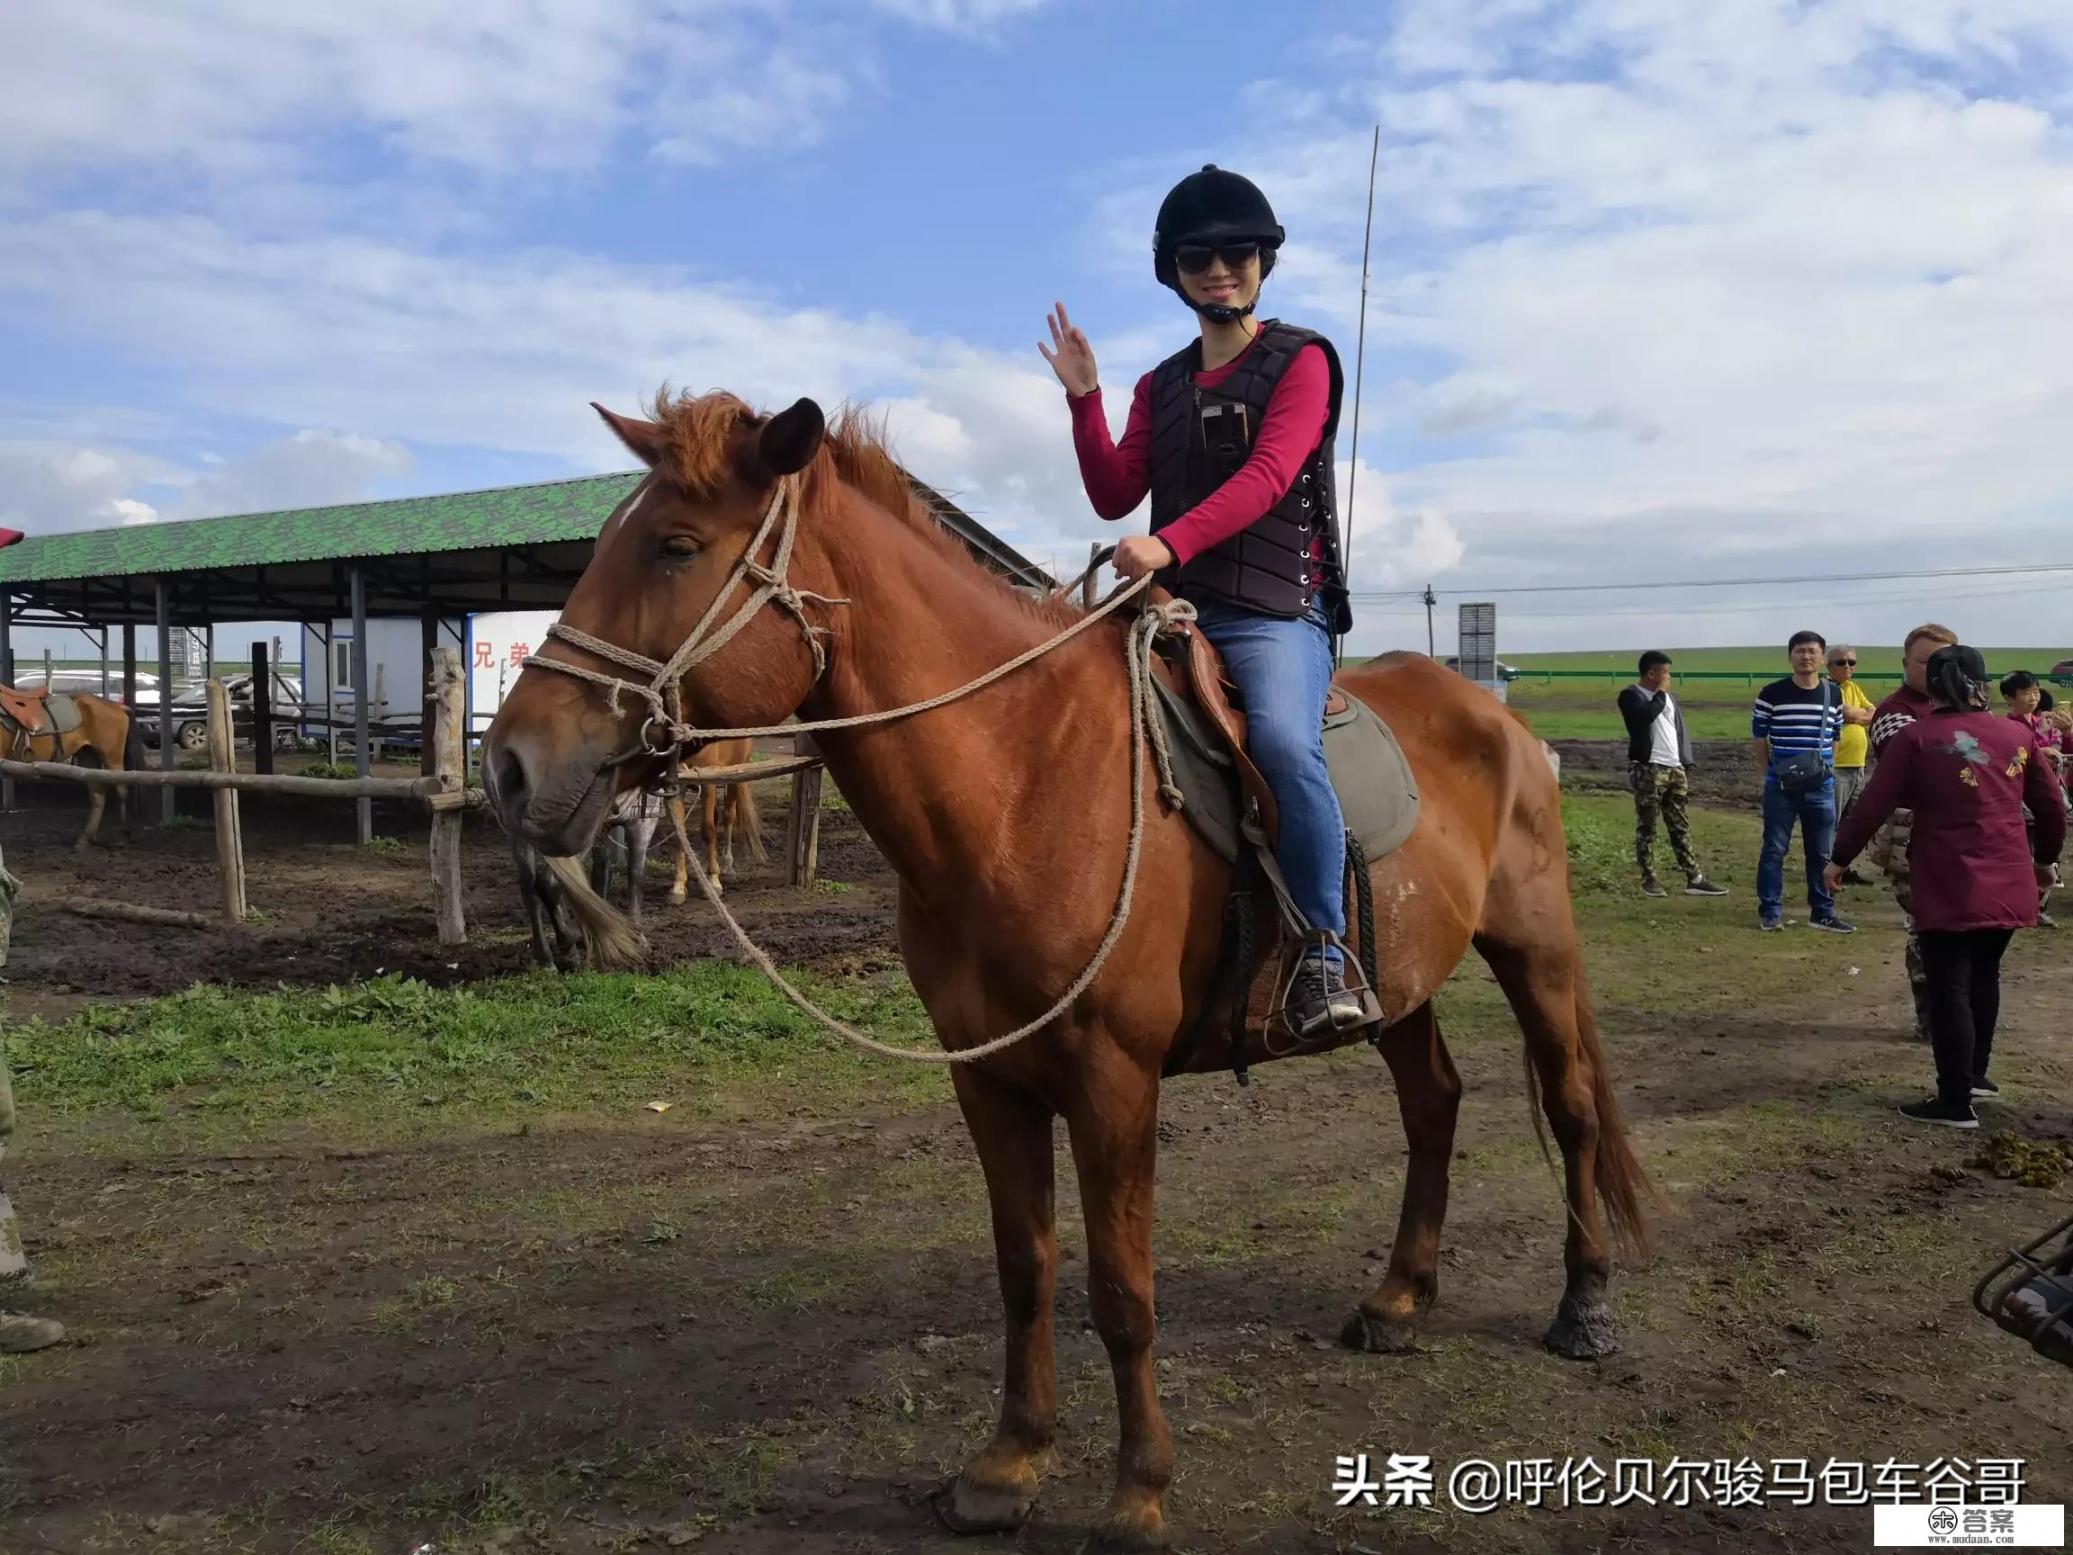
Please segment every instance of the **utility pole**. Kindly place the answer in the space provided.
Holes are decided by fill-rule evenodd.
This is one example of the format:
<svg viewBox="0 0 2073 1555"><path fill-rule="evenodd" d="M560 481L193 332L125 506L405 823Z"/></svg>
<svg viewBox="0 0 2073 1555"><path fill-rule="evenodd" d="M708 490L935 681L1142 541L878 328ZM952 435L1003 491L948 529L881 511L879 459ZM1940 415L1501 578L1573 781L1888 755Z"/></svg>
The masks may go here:
<svg viewBox="0 0 2073 1555"><path fill-rule="evenodd" d="M1436 657L1434 634L1433 610L1436 604L1436 596L1432 587L1429 583L1425 588L1422 597L1427 616L1428 636L1428 657Z"/></svg>

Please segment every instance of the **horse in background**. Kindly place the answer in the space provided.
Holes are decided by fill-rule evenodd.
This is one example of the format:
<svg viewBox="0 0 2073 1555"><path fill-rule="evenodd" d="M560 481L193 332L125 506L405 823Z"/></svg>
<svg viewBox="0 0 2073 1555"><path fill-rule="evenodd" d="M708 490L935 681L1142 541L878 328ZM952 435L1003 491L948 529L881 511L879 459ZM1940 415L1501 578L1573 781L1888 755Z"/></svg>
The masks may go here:
<svg viewBox="0 0 2073 1555"><path fill-rule="evenodd" d="M13 760L71 763L83 752L91 751L105 770L116 772L140 770L144 765L140 732L130 710L122 702L90 693L51 693L47 687L28 690L0 686L0 753ZM96 838L106 804L107 787L88 785L89 817L75 848L82 850ZM120 826L129 834L129 784L115 785Z"/></svg>
<svg viewBox="0 0 2073 1555"><path fill-rule="evenodd" d="M761 836L760 815L750 782L736 782L723 784L700 783L703 837L706 853L706 870L718 894L723 890L722 857L727 875L736 871L734 840L737 825L746 831L751 857L760 864L769 857ZM749 763L754 752L752 739L715 741L700 749L680 770L687 779L701 771ZM689 857L680 851L670 901L680 904L688 898ZM724 845L719 841L724 803Z"/></svg>
<svg viewBox="0 0 2073 1555"><path fill-rule="evenodd" d="M569 972L584 970L594 955L601 965L636 964L646 951L641 930L646 862L665 807L679 833L688 838L688 813L682 793L668 796L633 788L616 796L585 859L547 857L515 834L511 841L535 964ZM744 829L751 856L760 864L769 857L760 832L760 815L750 783L701 784L702 832L709 874L717 891L722 885L722 859L728 875L735 870L734 831ZM628 883L628 924L600 931L614 940L607 946L585 938L585 921L572 904L571 881L609 901L614 873L623 873ZM679 767L681 779L693 779L699 771L746 763L752 756L751 740L714 742ZM679 904L687 900L688 857L680 848L670 901Z"/></svg>

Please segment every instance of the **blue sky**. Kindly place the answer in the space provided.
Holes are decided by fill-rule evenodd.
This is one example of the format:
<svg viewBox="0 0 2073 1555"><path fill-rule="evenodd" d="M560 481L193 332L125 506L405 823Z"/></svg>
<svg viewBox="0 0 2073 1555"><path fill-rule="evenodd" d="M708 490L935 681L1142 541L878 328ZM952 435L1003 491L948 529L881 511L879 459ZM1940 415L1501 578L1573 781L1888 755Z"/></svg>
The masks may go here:
<svg viewBox="0 0 2073 1555"><path fill-rule="evenodd" d="M90 6L26 0L0 13L0 521L39 532L542 479L625 463L585 402L631 406L664 379L763 400L865 398L884 409L906 462L1036 556L1067 560L1103 531L1078 492L1063 407L1033 344L1056 296L1093 335L1118 418L1135 376L1186 339L1191 319L1148 274L1151 211L1172 180L1212 158L1258 178L1292 234L1267 302L1353 349L1369 131L1382 124L1356 523L1356 584L1369 591L1730 575L2073 559L2073 200L2068 200L2071 18L2056 0L1746 0L1435 0L1256 7L1234 28L1191 5L1080 0L387 1L285 12L255 0ZM1501 648L1761 641L1805 624L1875 642L1939 613L1977 639L2073 639L2073 574L2009 583L1505 599ZM1423 613L1378 603L1363 610L1356 649L1423 639Z"/></svg>

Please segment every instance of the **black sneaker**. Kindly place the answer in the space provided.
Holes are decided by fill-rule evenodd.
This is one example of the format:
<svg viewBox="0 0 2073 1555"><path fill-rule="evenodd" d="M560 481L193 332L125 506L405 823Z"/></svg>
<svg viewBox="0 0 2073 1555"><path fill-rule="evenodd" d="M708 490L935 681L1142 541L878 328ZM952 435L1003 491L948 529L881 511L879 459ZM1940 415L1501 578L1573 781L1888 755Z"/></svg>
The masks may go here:
<svg viewBox="0 0 2073 1555"><path fill-rule="evenodd" d="M1824 917L1810 917L1809 926L1816 929L1838 934L1850 934L1856 932L1854 925L1835 915L1831 914Z"/></svg>
<svg viewBox="0 0 2073 1555"><path fill-rule="evenodd" d="M1308 1037L1328 1029L1342 1029L1359 1025L1374 1018L1361 995L1346 988L1341 963L1325 958L1307 955L1290 989L1286 1012L1291 1026L1299 1036Z"/></svg>
<svg viewBox="0 0 2073 1555"><path fill-rule="evenodd" d="M1726 888L1716 885L1702 874L1692 878L1687 884L1684 895L1700 897L1721 897L1730 893Z"/></svg>
<svg viewBox="0 0 2073 1555"><path fill-rule="evenodd" d="M1931 1097L1919 1102L1901 1106L1898 1110L1901 1115L1914 1121L1941 1126L1962 1129L1978 1129L1979 1121L1969 1101L1955 1104L1945 1102L1939 1097Z"/></svg>
<svg viewBox="0 0 2073 1555"><path fill-rule="evenodd" d="M1979 1077L1971 1081L1970 1094L1975 1098L1999 1096L1999 1086L1990 1079L1985 1077Z"/></svg>
<svg viewBox="0 0 2073 1555"><path fill-rule="evenodd" d="M1758 926L1762 932L1775 932L1782 931L1784 924L1782 918L1771 919L1767 918L1760 918Z"/></svg>
<svg viewBox="0 0 2073 1555"><path fill-rule="evenodd" d="M1653 898L1666 898L1668 893L1654 876L1645 876L1641 884L1640 891L1643 896Z"/></svg>

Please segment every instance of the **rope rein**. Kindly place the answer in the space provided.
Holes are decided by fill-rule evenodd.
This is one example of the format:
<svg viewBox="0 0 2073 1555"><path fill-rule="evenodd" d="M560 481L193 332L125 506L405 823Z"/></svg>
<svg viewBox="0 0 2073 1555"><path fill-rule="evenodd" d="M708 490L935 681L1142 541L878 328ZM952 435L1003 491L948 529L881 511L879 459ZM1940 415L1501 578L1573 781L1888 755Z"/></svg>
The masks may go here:
<svg viewBox="0 0 2073 1555"><path fill-rule="evenodd" d="M797 525L796 476L782 478L759 527L728 580L668 662L658 662L556 621L547 634L603 660L651 677L646 685L561 660L528 654L521 667L550 669L606 688L610 710L620 713L622 693L635 695L651 710L634 747L607 764L612 766L644 754L666 759L666 790L681 788L681 748L700 741L780 736L879 725L937 709L975 693L1073 640L1151 586L1149 573L1115 592L1099 605L1053 637L951 691L903 707L844 717L747 728L701 729L686 722L681 712L681 676L726 645L768 603L795 618L813 655L816 682L826 670L826 628L808 621L807 602L833 606L851 602L790 587L788 572ZM1076 980L1041 1016L976 1046L949 1051L904 1048L882 1042L824 1011L791 984L733 916L689 841L683 806L672 807L672 828L702 891L748 959L803 1013L846 1042L881 1056L943 1066L974 1062L1005 1050L1058 1018L1093 984L1122 935L1132 906L1144 830L1144 773L1149 746L1162 800L1178 809L1184 800L1173 774L1164 721L1157 704L1151 662L1159 635L1195 618L1194 607L1182 599L1148 606L1129 627L1125 651L1131 731L1131 822L1118 900L1105 934ZM705 634L742 580L755 585L740 609L714 636ZM778 533L776 552L767 568L756 560L774 527ZM666 739L658 746L649 736L659 726Z"/></svg>

